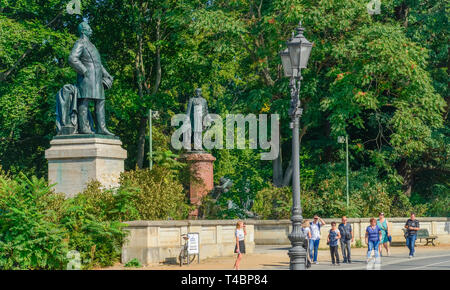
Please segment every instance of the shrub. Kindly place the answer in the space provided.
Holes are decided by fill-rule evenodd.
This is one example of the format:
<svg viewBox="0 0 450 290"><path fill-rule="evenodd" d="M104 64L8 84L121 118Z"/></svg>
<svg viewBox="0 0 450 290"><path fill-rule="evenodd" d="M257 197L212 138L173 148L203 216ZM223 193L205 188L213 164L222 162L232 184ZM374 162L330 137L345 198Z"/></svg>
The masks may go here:
<svg viewBox="0 0 450 290"><path fill-rule="evenodd" d="M62 195L53 193L50 186L44 180L33 177L29 179L22 174L12 180L0 172L0 269L65 269L68 261L67 256L69 250L75 250L79 252L85 269L95 266L104 266L111 265L120 258L122 244L126 234L122 229L123 225L116 219L109 220L114 214L120 204L121 195L113 195L109 192L100 190L99 183L92 182L85 191L74 198L65 200Z"/></svg>
<svg viewBox="0 0 450 290"><path fill-rule="evenodd" d="M184 219L188 217L189 211L193 209L188 205L186 196L183 187L172 170L162 166L155 166L151 171L148 169L139 169L123 173L120 180L121 186L119 191L129 193L129 201L137 211L139 219L150 220L173 219Z"/></svg>
<svg viewBox="0 0 450 290"><path fill-rule="evenodd" d="M288 219L290 216L290 212L292 204L292 192L290 187L283 187L279 188L272 186L274 185L269 184L269 186L257 192L254 203L252 209L258 216L264 219Z"/></svg>
<svg viewBox="0 0 450 290"><path fill-rule="evenodd" d="M358 248L363 248L364 247L362 243L361 239L357 239L355 242L355 246L353 247Z"/></svg>
<svg viewBox="0 0 450 290"><path fill-rule="evenodd" d="M44 179L28 178L22 174L13 180L0 171L0 269L65 269L68 261L67 256L69 250L79 252L83 269L99 266L110 266L120 259L122 245L126 237L122 221L140 219L185 219L192 207L187 204L183 188L173 168L164 166L155 166L152 171L147 169L131 171L122 174L120 187L116 191L102 189L100 183L96 181L89 183L86 189L75 197L65 200L63 196L53 192Z"/></svg>
<svg viewBox="0 0 450 290"><path fill-rule="evenodd" d="M44 180L35 178L29 179L22 174L13 180L1 173L0 175L0 269L61 269L66 263L67 244L68 230L58 223L58 215L55 209L63 200L62 196L51 193L51 189Z"/></svg>
<svg viewBox="0 0 450 290"><path fill-rule="evenodd" d="M440 188L437 191L436 197L430 202L428 215L431 216L437 216L450 217L450 193L449 195L450 190L449 187L445 187L442 185L435 185L435 187ZM442 187L445 190L439 191Z"/></svg>
<svg viewBox="0 0 450 290"><path fill-rule="evenodd" d="M417 192L414 192L411 198L411 203L415 204L416 212L418 207L425 208L427 216L435 216L450 217L450 188L449 184L434 184L431 188L431 192L430 197L425 197Z"/></svg>
<svg viewBox="0 0 450 290"><path fill-rule="evenodd" d="M100 183L94 181L88 185L86 190L75 197L71 199L66 200L60 222L69 232L69 249L79 251L84 268L86 269L98 266L110 266L120 259L121 252L121 247L126 234L122 229L126 225L120 222L118 217L114 217L116 206L117 195L115 195L110 191L100 189Z"/></svg>
<svg viewBox="0 0 450 290"><path fill-rule="evenodd" d="M351 172L350 177L350 201L348 209L346 203L345 180L345 170L343 174L338 165L329 165L317 171L314 182L316 186L310 187L306 190L302 188L301 195L301 201L303 217L310 217L316 214L322 216L331 218L346 215L352 217L360 217L377 216L379 212L383 212L388 216L408 216L411 211L415 212L419 215L424 215L427 210L427 205L420 204L413 206L409 200L400 190L388 193L390 189L387 182L383 181L378 178L378 171L374 168L361 168L356 172ZM254 204L252 210L264 219L274 219L289 218L292 204L291 187L277 188L270 184L264 188L257 192ZM433 203L437 209L445 208L445 197L439 199L440 203Z"/></svg>
<svg viewBox="0 0 450 290"><path fill-rule="evenodd" d="M136 258L134 258L128 262L123 266L127 267L131 267L138 268L142 267L142 265L138 259Z"/></svg>

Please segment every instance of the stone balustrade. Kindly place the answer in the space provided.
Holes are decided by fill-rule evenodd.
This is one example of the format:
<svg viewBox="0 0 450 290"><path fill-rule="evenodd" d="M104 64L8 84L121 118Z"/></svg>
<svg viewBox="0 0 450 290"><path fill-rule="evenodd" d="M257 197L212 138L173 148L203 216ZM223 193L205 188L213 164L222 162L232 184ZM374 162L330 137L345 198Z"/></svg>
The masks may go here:
<svg viewBox="0 0 450 290"><path fill-rule="evenodd" d="M128 240L124 245L122 251L122 263L126 263L134 258L147 265L158 264L178 257L183 243L181 235L191 232L199 232L200 246L200 260L212 257L229 256L233 255L235 244L235 232L237 220L184 220L182 221L137 221L125 222L129 225L126 229L129 233ZM256 245L286 245L290 244L287 237L291 230L291 220L245 220L247 232L246 241L246 253L252 253ZM443 218L439 217L433 218L418 217L421 229L428 229L430 235L438 235L437 242L444 244L450 243L450 218ZM349 218L348 221L353 227L355 239L354 244L359 239L364 246L365 229L369 224L369 218ZM402 228L404 227L407 218L388 218L392 233L393 241L404 241ZM326 239L332 221L340 224L340 218L324 220L326 224L322 227L320 247L326 247Z"/></svg>
<svg viewBox="0 0 450 290"><path fill-rule="evenodd" d="M177 258L180 252L183 242L181 235L193 232L199 233L199 239L200 249L199 254L200 260L211 257L228 256L233 255L235 244L235 240L236 220L185 220L181 221L136 221L126 222L129 226L125 229L129 231L128 242L124 244L122 251L122 263L126 263L136 257L141 263L148 265L164 262L171 258ZM246 226L247 235L245 240L247 253L253 252L254 246L254 226L250 224Z"/></svg>

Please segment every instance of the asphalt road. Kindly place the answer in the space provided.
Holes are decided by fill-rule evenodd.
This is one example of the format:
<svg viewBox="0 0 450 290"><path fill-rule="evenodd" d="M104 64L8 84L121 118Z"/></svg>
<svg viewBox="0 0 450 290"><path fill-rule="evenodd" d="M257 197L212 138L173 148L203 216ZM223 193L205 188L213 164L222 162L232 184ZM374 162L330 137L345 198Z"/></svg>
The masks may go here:
<svg viewBox="0 0 450 290"><path fill-rule="evenodd" d="M431 246L418 246L416 249L416 257L409 259L407 246L391 247L391 256L383 256L378 264L366 263L367 248L352 248L352 264L342 264L339 266L332 266L331 261L330 252L328 248L319 249L318 259L320 263L318 265L313 264L310 270L363 270L370 269L393 270L450 270L450 245L440 245L435 247ZM241 265L241 270L289 270L289 258L287 254L291 245L257 245L252 253L244 255ZM177 265L165 264L142 267L134 269L163 270L231 270L234 264L236 256L229 256L210 258L203 260L199 263L196 262L190 265L186 265L181 268ZM112 267L105 268L108 269L133 269L124 267L121 263ZM342 258L340 250L338 255Z"/></svg>
<svg viewBox="0 0 450 290"><path fill-rule="evenodd" d="M329 257L329 250L326 255L327 250L325 249L319 251L319 264L313 264L310 270L379 270L450 270L450 252L447 248L442 250L434 249L431 251L425 248L417 248L415 257L409 260L407 249L399 248L401 249L395 248L392 252L391 256L383 256L378 264L373 258L369 263L366 263L366 249L358 249L354 251L352 264L342 264L339 266L332 266ZM288 247L266 246L257 246L257 252L276 252L278 253L287 252ZM273 265L266 265L265 269L272 269L283 270L288 269L288 263Z"/></svg>
<svg viewBox="0 0 450 290"><path fill-rule="evenodd" d="M426 257L416 257L412 259L406 259L394 261L390 264L386 263L387 265L381 264L381 269L386 270L450 270L450 252L443 252L440 256Z"/></svg>

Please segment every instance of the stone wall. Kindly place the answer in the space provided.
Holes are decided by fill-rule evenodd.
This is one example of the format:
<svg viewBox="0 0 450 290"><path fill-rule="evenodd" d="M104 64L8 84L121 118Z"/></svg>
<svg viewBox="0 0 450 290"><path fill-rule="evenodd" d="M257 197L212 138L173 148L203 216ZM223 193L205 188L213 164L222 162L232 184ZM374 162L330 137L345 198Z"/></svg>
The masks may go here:
<svg viewBox="0 0 450 290"><path fill-rule="evenodd" d="M134 258L146 265L158 264L178 257L183 243L180 235L197 231L200 235L200 260L212 257L229 256L233 255L235 244L235 231L237 220L185 220L183 221L136 221L126 222L129 226L125 229L130 232L127 243L124 244L122 251L122 263L126 263ZM246 248L246 253L252 253L255 245L286 245L290 244L287 237L291 230L291 220L246 220L247 227ZM429 218L419 217L420 227L428 229L431 235L438 235L437 242L444 244L450 243L450 218ZM354 231L355 241L360 240L364 246L365 229L369 224L369 218L348 218ZM404 242L402 229L408 218L388 218L392 231L393 241ZM324 219L326 225L322 227L320 247L326 247L326 239L332 220L339 224L341 219Z"/></svg>
<svg viewBox="0 0 450 290"><path fill-rule="evenodd" d="M254 224L255 236L254 240L256 245L273 245L277 244L282 245L290 244L290 243L287 237L291 230L291 220L257 220L248 222ZM430 235L437 235L438 237L437 242L444 244L450 243L450 218L439 218L441 217L432 218L418 217L421 229L428 229ZM365 245L365 230L369 224L369 218L349 218L348 221L351 224L354 231L354 244L357 240L361 240L362 245ZM402 230L408 218L387 218L390 226L393 242L404 242L403 232ZM321 230L321 236L320 247L326 247L326 241L328 233L330 229L330 224L333 220L338 224L342 221L338 218L334 219L324 219L325 223ZM312 219L307 220L312 221Z"/></svg>
<svg viewBox="0 0 450 290"><path fill-rule="evenodd" d="M237 220L186 220L184 221L136 221L126 222L129 226L126 228L130 233L128 237L128 242L123 246L122 253L122 263L126 263L136 257L142 263L146 265L158 264L177 257L184 242L180 235L192 232L198 232L200 243L200 260L210 257L230 256L233 255L235 244L235 232ZM246 225L247 236L246 236L246 253L252 253L254 248L254 229L253 225Z"/></svg>

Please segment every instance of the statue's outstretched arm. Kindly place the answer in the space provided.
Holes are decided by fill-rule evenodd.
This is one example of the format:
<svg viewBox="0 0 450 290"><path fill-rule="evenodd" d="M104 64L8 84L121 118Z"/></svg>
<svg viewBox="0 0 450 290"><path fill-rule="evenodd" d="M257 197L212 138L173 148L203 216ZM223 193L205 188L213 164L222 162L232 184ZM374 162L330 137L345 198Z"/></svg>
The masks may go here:
<svg viewBox="0 0 450 290"><path fill-rule="evenodd" d="M81 55L83 51L83 45L81 41L77 41L72 49L71 53L70 53L68 61L71 67L78 73L84 76L85 72L86 74L87 69L80 60Z"/></svg>

